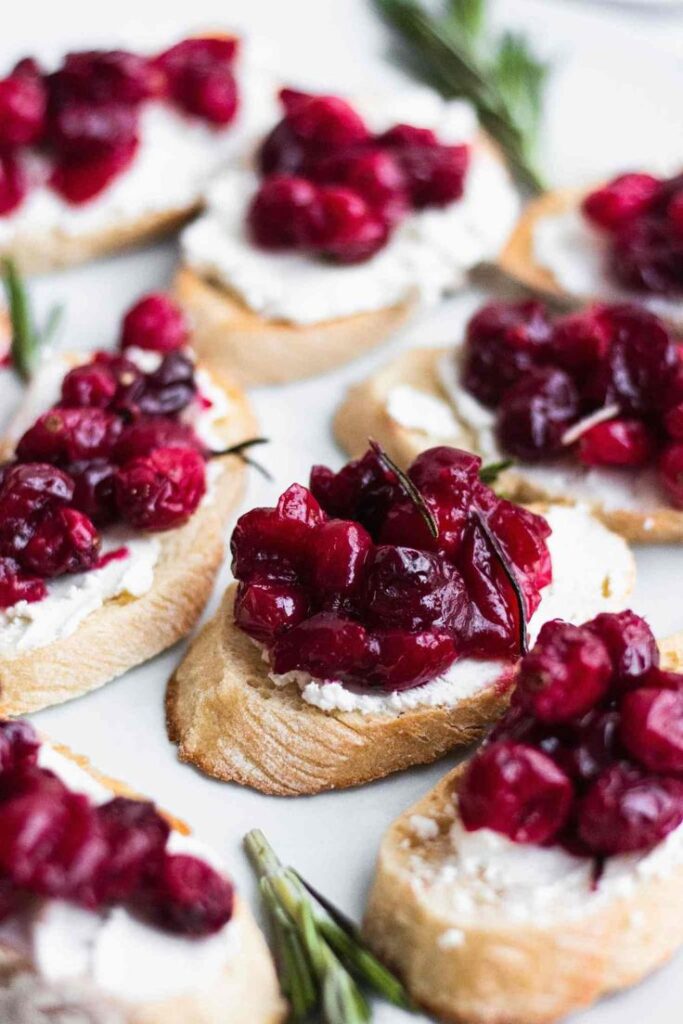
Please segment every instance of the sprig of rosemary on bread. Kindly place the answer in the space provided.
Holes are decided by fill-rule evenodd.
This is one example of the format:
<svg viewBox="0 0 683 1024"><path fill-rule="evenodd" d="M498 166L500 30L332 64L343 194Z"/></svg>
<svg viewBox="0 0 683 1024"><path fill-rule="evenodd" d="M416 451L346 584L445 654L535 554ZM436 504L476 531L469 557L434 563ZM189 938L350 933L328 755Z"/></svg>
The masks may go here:
<svg viewBox="0 0 683 1024"><path fill-rule="evenodd" d="M62 319L63 307L58 305L50 310L45 323L40 330L36 325L26 286L14 262L6 257L2 263L2 275L11 321L11 335L10 356L13 367L24 380L28 381L36 370L41 354L53 338Z"/></svg>
<svg viewBox="0 0 683 1024"><path fill-rule="evenodd" d="M442 0L441 13L433 14L421 0L372 0L386 23L394 32L401 62L447 97L462 97L474 105L484 128L500 147L520 185L531 193L544 191L544 182L536 163L536 146L542 111L543 91L548 69L533 53L525 39L519 34L508 32L493 38L487 27L486 0Z"/></svg>
<svg viewBox="0 0 683 1024"><path fill-rule="evenodd" d="M282 991L290 1003L290 1023L301 1024L317 1009L324 1024L365 1024L372 1019L372 1010L363 989L367 988L384 999L404 1009L412 1009L410 1000L402 985L374 956L363 943L356 927L292 869L282 865L261 830L253 830L244 839L245 848L258 876L261 895L268 915Z"/></svg>

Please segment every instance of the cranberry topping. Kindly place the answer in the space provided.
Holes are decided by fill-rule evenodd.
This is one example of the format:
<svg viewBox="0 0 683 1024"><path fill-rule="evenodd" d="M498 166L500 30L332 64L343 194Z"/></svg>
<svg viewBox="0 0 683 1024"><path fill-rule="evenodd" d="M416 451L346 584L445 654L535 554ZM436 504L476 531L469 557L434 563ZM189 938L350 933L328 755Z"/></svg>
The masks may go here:
<svg viewBox="0 0 683 1024"><path fill-rule="evenodd" d="M171 529L187 521L197 508L206 491L206 476L204 459L195 451L185 448L156 448L150 455L133 459L123 465L116 473L115 486L117 508L122 518L136 529L159 531Z"/></svg>
<svg viewBox="0 0 683 1024"><path fill-rule="evenodd" d="M170 830L169 825L150 802L117 797L97 808L97 817L108 851L106 870L100 873L97 888L98 901L107 903L122 902L131 898L147 878L152 878L161 867Z"/></svg>
<svg viewBox="0 0 683 1024"><path fill-rule="evenodd" d="M167 853L162 862L161 869L147 886L146 899L141 902L140 910L156 924L168 931L191 937L203 937L219 931L231 918L234 904L234 894L232 886L204 861L192 856Z"/></svg>
<svg viewBox="0 0 683 1024"><path fill-rule="evenodd" d="M20 74L15 72L0 81L0 146L4 149L30 145L39 141L44 131L47 101L45 86L38 75Z"/></svg>
<svg viewBox="0 0 683 1024"><path fill-rule="evenodd" d="M511 707L467 768L460 790L460 811L467 828L491 827L518 842L558 842L575 854L601 857L650 849L683 821L683 675L657 668L658 652L647 623L631 611L616 614L604 614L580 627L557 621L544 625L534 649L522 659ZM569 798L559 825L552 819L553 803L542 817L547 829L532 837L518 832L514 809L546 800L547 776L522 775L516 759L519 750L541 757L572 782Z"/></svg>
<svg viewBox="0 0 683 1024"><path fill-rule="evenodd" d="M13 154L0 152L0 216L10 214L20 206L28 190L28 185L24 171L21 164Z"/></svg>
<svg viewBox="0 0 683 1024"><path fill-rule="evenodd" d="M21 462L52 462L56 464L68 464L79 460L101 458L109 456L122 428L121 421L115 416L99 408L67 408L57 407L40 416L34 425L24 433L17 444L16 455Z"/></svg>
<svg viewBox="0 0 683 1024"><path fill-rule="evenodd" d="M239 99L236 81L231 67L238 50L238 41L233 38L203 38L199 37L182 41L160 55L155 62L164 74L170 96L183 111L201 118L216 126L225 126L233 120L237 112Z"/></svg>
<svg viewBox="0 0 683 1024"><path fill-rule="evenodd" d="M581 462L589 466L625 466L636 467L645 465L650 459L655 446L654 438L648 428L642 421L634 419L614 419L603 423L597 424L588 430L580 437L578 447L578 456Z"/></svg>
<svg viewBox="0 0 683 1024"><path fill-rule="evenodd" d="M541 588L551 580L546 541L549 530L543 519L500 499L479 480L480 458L445 447L424 452L408 471L424 502L422 510L408 496L409 485L386 463L380 451L371 450L336 473L319 465L311 471L311 491L295 483L283 494L275 508L255 508L238 519L231 541L234 574L240 582L235 603L236 625L267 646L275 672L304 671L323 681L337 680L362 687L396 690L417 686L443 673L458 656L515 658L519 653L524 621L537 607ZM424 506L430 510L437 535L433 536L424 521Z"/></svg>
<svg viewBox="0 0 683 1024"><path fill-rule="evenodd" d="M15 769L28 767L36 764L40 743L34 729L29 723L22 720L0 721L0 774Z"/></svg>
<svg viewBox="0 0 683 1024"><path fill-rule="evenodd" d="M120 346L124 349L130 346L167 353L183 347L189 342L189 328L185 317L179 306L165 293L150 293L133 305L126 314L123 321Z"/></svg>

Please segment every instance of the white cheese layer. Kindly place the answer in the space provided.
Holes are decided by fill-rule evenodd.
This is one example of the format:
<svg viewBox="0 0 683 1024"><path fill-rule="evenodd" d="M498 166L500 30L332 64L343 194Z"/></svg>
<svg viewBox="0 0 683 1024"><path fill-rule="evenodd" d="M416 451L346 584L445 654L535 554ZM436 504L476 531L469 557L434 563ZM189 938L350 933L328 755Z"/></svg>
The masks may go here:
<svg viewBox="0 0 683 1024"><path fill-rule="evenodd" d="M130 1003L148 1002L176 997L203 990L224 969L239 947L239 926L231 921L216 935L197 940L170 934L143 923L120 907L101 912L88 911L63 901L43 899L37 907L23 915L0 922L0 943L9 945L27 958L41 978L50 983L88 982L105 994ZM99 804L111 799L113 794L76 763L44 743L39 754L39 765L55 772L72 790L86 794L92 801ZM215 854L193 838L172 831L168 846L170 851L198 856L220 871L223 867Z"/></svg>
<svg viewBox="0 0 683 1024"><path fill-rule="evenodd" d="M633 585L634 568L632 556L625 541L605 528L583 508L556 507L549 510L546 518L552 529L548 542L553 568L553 581L543 592L541 602L530 623L530 640L534 640L544 622L560 617L571 622L580 623L603 611L614 611L623 608ZM277 687L293 683L299 687L303 700L325 711L370 714L396 715L421 707L450 707L498 682L515 664L509 661L465 658L454 663L445 674L421 686L400 692L381 692L353 689L338 681L320 682L305 672L296 671L280 675L270 673L270 678Z"/></svg>
<svg viewBox="0 0 683 1024"><path fill-rule="evenodd" d="M395 231L389 243L366 263L344 267L298 253L268 253L252 245L246 234L245 214L260 181L252 170L233 170L217 178L206 194L207 212L182 233L182 246L185 262L204 277L215 279L236 293L251 310L269 319L305 324L381 309L415 296L424 302L433 302L445 292L461 285L467 270L497 254L518 212L518 198L504 168L496 159L475 145L462 199L442 208L427 209L410 215ZM353 102L372 128L381 131L400 121L434 129L443 142L474 142L477 128L471 109L460 101L445 102L429 90L420 87L386 98Z"/></svg>

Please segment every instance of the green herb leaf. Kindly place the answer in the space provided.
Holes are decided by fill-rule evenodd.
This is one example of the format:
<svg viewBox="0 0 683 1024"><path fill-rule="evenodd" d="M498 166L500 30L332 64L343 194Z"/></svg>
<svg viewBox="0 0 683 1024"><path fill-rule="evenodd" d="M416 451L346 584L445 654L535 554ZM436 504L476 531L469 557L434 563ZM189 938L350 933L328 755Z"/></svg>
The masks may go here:
<svg viewBox="0 0 683 1024"><path fill-rule="evenodd" d="M399 485L408 498L412 501L422 517L431 535L435 540L439 535L438 524L432 512L420 491L411 480L390 457L376 441L369 439L369 446L384 467L396 475Z"/></svg>
<svg viewBox="0 0 683 1024"><path fill-rule="evenodd" d="M3 260L3 281L9 309L12 331L11 347L10 352L13 366L24 380L29 380L37 364L39 352L39 339L33 323L28 296L23 282L13 261L7 258Z"/></svg>
<svg viewBox="0 0 683 1024"><path fill-rule="evenodd" d="M448 0L446 7L446 20L449 25L468 39L471 46L476 50L481 42L484 31L486 18L486 7L485 0Z"/></svg>
<svg viewBox="0 0 683 1024"><path fill-rule="evenodd" d="M482 466L479 472L479 477L482 482L488 485L495 483L498 477L513 464L513 459L505 459L497 462L490 463Z"/></svg>

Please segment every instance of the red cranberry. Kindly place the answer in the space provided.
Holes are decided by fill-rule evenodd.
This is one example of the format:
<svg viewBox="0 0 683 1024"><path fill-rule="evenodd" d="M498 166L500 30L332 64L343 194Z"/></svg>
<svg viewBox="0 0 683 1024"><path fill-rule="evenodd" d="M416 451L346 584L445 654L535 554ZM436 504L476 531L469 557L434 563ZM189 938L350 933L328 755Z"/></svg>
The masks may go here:
<svg viewBox="0 0 683 1024"><path fill-rule="evenodd" d="M305 247L310 243L315 223L320 218L318 188L303 178L277 175L265 180L252 200L247 215L247 223L253 242L262 248L275 250Z"/></svg>
<svg viewBox="0 0 683 1024"><path fill-rule="evenodd" d="M106 525L115 521L117 514L115 498L115 482L116 466L107 460L98 459L70 464L68 468L75 484L74 494L72 503L74 507L85 514L96 524L100 526Z"/></svg>
<svg viewBox="0 0 683 1024"><path fill-rule="evenodd" d="M105 104L114 101L133 106L160 93L164 85L158 70L147 58L122 50L106 51L81 51L67 54L62 66L50 79L50 87L53 100L58 106L68 105L77 99L93 104Z"/></svg>
<svg viewBox="0 0 683 1024"><path fill-rule="evenodd" d="M457 652L454 640L447 633L431 629L425 632L409 632L401 630L382 632L377 635L378 651L377 658L367 676L367 681L388 692L399 691L418 686L438 677L446 671L456 658Z"/></svg>
<svg viewBox="0 0 683 1024"><path fill-rule="evenodd" d="M597 704L607 692L612 675L612 665L607 647L593 632L586 628L556 620L544 624L532 651L522 659L517 684L517 697L520 703L538 719L544 722L564 722L584 714Z"/></svg>
<svg viewBox="0 0 683 1024"><path fill-rule="evenodd" d="M122 332L120 344L123 349L129 346L166 353L182 348L189 342L189 326L182 310L166 293L155 292L147 294L130 308L123 319Z"/></svg>
<svg viewBox="0 0 683 1024"><path fill-rule="evenodd" d="M259 149L257 156L258 167L263 176L276 175L288 176L301 174L306 162L306 150L304 144L295 134L286 118L278 123L264 139Z"/></svg>
<svg viewBox="0 0 683 1024"><path fill-rule="evenodd" d="M233 917L234 895L232 885L205 862L192 856L167 854L163 861L161 869L150 888L144 907L147 914L154 922L170 932L193 937L202 937L218 932Z"/></svg>
<svg viewBox="0 0 683 1024"><path fill-rule="evenodd" d="M357 520L374 536L383 522L390 505L399 495L395 474L385 468L376 454L370 450L362 458L347 463L337 474L325 466L314 466L311 471L310 482L311 491L328 514L336 518Z"/></svg>
<svg viewBox="0 0 683 1024"><path fill-rule="evenodd" d="M551 531L546 519L506 500L498 500L489 517L489 526L494 533L502 550L515 570L526 600L527 619L537 610L541 598L540 591L552 581L552 564L546 541ZM481 502L481 490L478 498Z"/></svg>
<svg viewBox="0 0 683 1024"><path fill-rule="evenodd" d="M254 508L239 518L231 539L232 570L236 578L250 582L263 578L286 580L295 580L308 565L308 548L314 527L323 521L323 515L317 502L305 488L295 484L282 495L276 508Z"/></svg>
<svg viewBox="0 0 683 1024"><path fill-rule="evenodd" d="M405 178L397 161L391 153L378 150L367 151L330 157L313 165L310 174L315 180L324 183L342 185L358 193L375 212L388 224L397 224L408 211L408 197L405 186Z"/></svg>
<svg viewBox="0 0 683 1024"><path fill-rule="evenodd" d="M568 750L561 750L555 755L558 762L570 775L583 785L591 782L617 759L622 752L619 735L621 716L618 710L597 708L592 710L578 722Z"/></svg>
<svg viewBox="0 0 683 1024"><path fill-rule="evenodd" d="M437 446L424 451L416 457L408 470L408 474L415 485L422 493L444 498L452 498L454 492L463 489L470 491L478 481L482 461L480 457L469 452L446 446Z"/></svg>
<svg viewBox="0 0 683 1024"><path fill-rule="evenodd" d="M504 449L519 458L531 461L543 458L559 451L563 434L578 412L578 397L571 379L564 371L547 367L530 371L506 392L499 409L497 424L497 434Z"/></svg>
<svg viewBox="0 0 683 1024"><path fill-rule="evenodd" d="M146 376L133 362L122 355L108 352L97 352L94 357L92 365L102 366L112 376L117 386L114 398L111 404L111 410L124 413L128 418L136 416L139 410L137 404L146 388Z"/></svg>
<svg viewBox="0 0 683 1024"><path fill-rule="evenodd" d="M621 705L621 737L628 751L640 765L651 771L659 773L678 773L683 771L683 690L640 688L627 694Z"/></svg>
<svg viewBox="0 0 683 1024"><path fill-rule="evenodd" d="M290 98L296 95L296 102L290 104L287 113L287 120L294 134L303 143L307 150L327 152L331 149L347 147L357 143L366 141L369 137L369 132L361 118L346 101L334 96L295 94L290 91Z"/></svg>
<svg viewBox="0 0 683 1024"><path fill-rule="evenodd" d="M603 367L602 378L597 381L600 399L606 403L616 402L623 413L642 414L658 410L658 397L663 381L668 380L679 364L677 348L665 326L657 317L637 307L624 305L611 307L610 316L613 332L613 340Z"/></svg>
<svg viewBox="0 0 683 1024"><path fill-rule="evenodd" d="M680 236L672 230L666 220L656 216L647 216L628 222L618 229L608 256L608 268L618 283L625 288L635 291L676 297L680 295L683 278L683 245Z"/></svg>
<svg viewBox="0 0 683 1024"><path fill-rule="evenodd" d="M582 209L587 218L598 227L608 231L612 231L646 211L650 207L657 196L660 186L659 180L648 174L630 173L619 176L603 187L591 193L583 200Z"/></svg>
<svg viewBox="0 0 683 1024"><path fill-rule="evenodd" d="M659 461L658 467L659 479L671 503L677 508L683 508L683 443L670 444L664 451Z"/></svg>
<svg viewBox="0 0 683 1024"><path fill-rule="evenodd" d="M607 856L646 850L660 842L683 821L683 782L676 779L648 775L626 764L620 763L609 768L599 776L578 806L578 833L583 842L595 853Z"/></svg>
<svg viewBox="0 0 683 1024"><path fill-rule="evenodd" d="M584 374L593 370L606 356L609 350L613 334L608 307L596 305L589 309L562 317L555 322L550 347L550 354L553 362L571 374Z"/></svg>
<svg viewBox="0 0 683 1024"><path fill-rule="evenodd" d="M165 355L158 369L144 376L144 388L137 396L132 398L129 409L134 415L141 414L147 416L174 416L183 411L194 399L197 393L194 364L189 356L180 351L172 351Z"/></svg>
<svg viewBox="0 0 683 1024"><path fill-rule="evenodd" d="M187 68L174 91L174 98L187 113L203 119L213 125L222 126L228 125L235 118L239 104L238 90L235 78L230 68L222 65L213 65Z"/></svg>
<svg viewBox="0 0 683 1024"><path fill-rule="evenodd" d="M183 422L159 418L143 418L125 426L113 450L113 459L121 464L136 457L149 455L156 449L162 447L185 447L203 454L205 449L203 444L191 426Z"/></svg>
<svg viewBox="0 0 683 1024"><path fill-rule="evenodd" d="M169 447L156 449L148 456L135 458L124 464L117 472L115 480L116 505L123 520L137 529L159 531L171 529L184 524L196 510L206 491L206 476L204 459L198 453L186 448Z"/></svg>
<svg viewBox="0 0 683 1024"><path fill-rule="evenodd" d="M137 140L133 140L101 154L85 159L74 160L67 158L58 161L54 168L50 181L51 186L68 202L74 205L85 203L96 197L120 174L130 165L137 152Z"/></svg>
<svg viewBox="0 0 683 1024"><path fill-rule="evenodd" d="M79 573L92 568L97 560L100 546L100 537L94 525L86 515L72 508L61 508L45 515L21 553L21 565L28 571L43 577L53 577L68 573Z"/></svg>
<svg viewBox="0 0 683 1024"><path fill-rule="evenodd" d="M325 522L325 516L317 500L306 487L299 484L294 484L285 490L278 500L276 507L276 512L281 518L299 522L308 527L318 526Z"/></svg>
<svg viewBox="0 0 683 1024"><path fill-rule="evenodd" d="M310 545L311 571L311 585L316 596L326 604L348 603L358 595L373 546L371 537L361 525L350 521L335 520L321 525L312 534Z"/></svg>
<svg viewBox="0 0 683 1024"><path fill-rule="evenodd" d="M6 215L11 213L21 205L28 191L28 183L21 163L9 153L0 153L0 215Z"/></svg>
<svg viewBox="0 0 683 1024"><path fill-rule="evenodd" d="M641 420L631 419L615 419L595 425L584 433L579 440L578 453L581 462L590 466L619 466L636 467L644 465L650 460L654 447L654 439L647 427Z"/></svg>
<svg viewBox="0 0 683 1024"><path fill-rule="evenodd" d="M194 36L183 40L164 51L156 59L157 63L171 76L181 72L189 65L199 66L218 63L230 64L234 61L239 49L239 42L238 37L220 36Z"/></svg>
<svg viewBox="0 0 683 1024"><path fill-rule="evenodd" d="M40 745L40 741L34 728L29 722L21 720L8 721L0 719L0 772L5 772L16 769L20 769L36 764Z"/></svg>
<svg viewBox="0 0 683 1024"><path fill-rule="evenodd" d="M0 80L0 145L4 148L32 145L39 141L44 131L46 107L46 96L44 84L40 78L24 74L13 74L8 77Z"/></svg>
<svg viewBox="0 0 683 1024"><path fill-rule="evenodd" d="M319 679L326 680L356 681L363 680L372 664L373 648L371 638L362 625L329 612L321 612L309 618L278 637L271 650L272 667L275 672L281 674L294 670L304 671Z"/></svg>
<svg viewBox="0 0 683 1024"><path fill-rule="evenodd" d="M670 407L666 413L664 419L664 425L667 432L671 437L678 441L683 441L683 401L680 401Z"/></svg>
<svg viewBox="0 0 683 1024"><path fill-rule="evenodd" d="M138 115L134 108L122 102L113 101L103 104L95 104L89 101L73 100L57 109L51 117L49 130L51 143L59 155L71 161L89 160L132 145L137 141Z"/></svg>
<svg viewBox="0 0 683 1024"><path fill-rule="evenodd" d="M423 630L433 626L441 627L451 633L456 633L466 612L467 596L462 579L455 568L438 555L404 547L380 546L375 551L367 570L364 595L364 612L370 626L388 629Z"/></svg>
<svg viewBox="0 0 683 1024"><path fill-rule="evenodd" d="M72 463L84 459L105 458L109 456L121 432L122 424L118 418L98 408L55 408L40 416L33 426L26 431L17 444L17 456L22 462L35 462Z"/></svg>
<svg viewBox="0 0 683 1024"><path fill-rule="evenodd" d="M568 819L572 798L572 787L569 778L545 754L525 744L505 742L497 742L486 746L470 761L459 788L459 808L463 823L468 830L488 828L508 836L512 841L522 843L544 843L554 839Z"/></svg>
<svg viewBox="0 0 683 1024"><path fill-rule="evenodd" d="M683 690L683 674L678 672L665 670L658 667L653 667L639 677L637 681L639 686L645 686L660 689Z"/></svg>
<svg viewBox="0 0 683 1024"><path fill-rule="evenodd" d="M459 626L459 637L469 654L486 658L495 657L519 657L522 623L518 599L498 556L493 550L479 523L474 521L467 528L458 556L458 564L470 601L467 618Z"/></svg>
<svg viewBox="0 0 683 1024"><path fill-rule="evenodd" d="M73 500L74 490L74 481L68 474L50 464L26 462L12 465L7 468L0 487L0 517L4 520L19 517L25 518L46 508L69 504Z"/></svg>
<svg viewBox="0 0 683 1024"><path fill-rule="evenodd" d="M646 621L632 611L628 610L618 613L602 613L586 625L604 644L610 656L615 682L627 683L637 680L652 668L659 665L659 652L655 638L650 627Z"/></svg>
<svg viewBox="0 0 683 1024"><path fill-rule="evenodd" d="M64 406L77 407L96 407L105 409L109 407L117 391L117 383L114 376L105 365L94 363L89 363L76 367L67 373L62 383L61 401Z"/></svg>
<svg viewBox="0 0 683 1024"><path fill-rule="evenodd" d="M0 609L9 608L20 602L32 603L43 600L47 595L47 589L43 580L23 574L14 559L0 556ZM2 748L0 739L0 766L2 755Z"/></svg>
<svg viewBox="0 0 683 1024"><path fill-rule="evenodd" d="M675 234L680 237L683 237L683 190L675 193L668 204L667 211L667 219Z"/></svg>
<svg viewBox="0 0 683 1024"><path fill-rule="evenodd" d="M248 635L261 642L272 642L279 634L303 621L308 611L308 599L303 588L293 584L269 580L264 582L240 583L237 590L234 613L236 625Z"/></svg>
<svg viewBox="0 0 683 1024"><path fill-rule="evenodd" d="M397 124L378 136L377 142L384 147L391 149L401 149L413 146L428 148L438 146L438 138L431 129L417 127L407 124Z"/></svg>
<svg viewBox="0 0 683 1024"><path fill-rule="evenodd" d="M117 797L97 808L96 812L107 850L107 858L99 877L97 886L99 901L109 903L127 901L136 891L146 876L151 876L161 868L166 844L170 831L169 825L151 803L121 797Z"/></svg>
<svg viewBox="0 0 683 1024"><path fill-rule="evenodd" d="M442 207L461 198L464 191L465 179L469 164L470 154L468 145L444 145L439 144L430 146L414 145L407 145L396 150L397 157L406 179L412 206L417 209L434 206Z"/></svg>
<svg viewBox="0 0 683 1024"><path fill-rule="evenodd" d="M389 232L388 225L357 192L349 188L330 186L322 186L319 192L320 222L316 227L314 236L316 247L325 255L339 263L350 264L366 261L387 243Z"/></svg>

